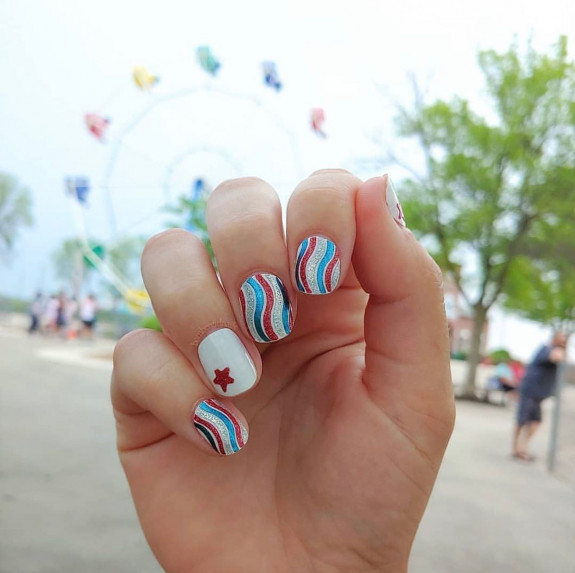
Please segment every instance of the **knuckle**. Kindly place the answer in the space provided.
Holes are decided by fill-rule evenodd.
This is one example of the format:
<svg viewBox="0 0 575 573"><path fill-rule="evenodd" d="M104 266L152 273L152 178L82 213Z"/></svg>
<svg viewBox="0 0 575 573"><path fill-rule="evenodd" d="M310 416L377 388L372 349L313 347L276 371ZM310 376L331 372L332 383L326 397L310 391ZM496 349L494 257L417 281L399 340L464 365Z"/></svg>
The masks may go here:
<svg viewBox="0 0 575 573"><path fill-rule="evenodd" d="M126 334L116 343L113 354L113 368L116 373L121 372L124 364L138 351L154 336L154 331L146 329L137 329Z"/></svg>
<svg viewBox="0 0 575 573"><path fill-rule="evenodd" d="M184 240L189 241L200 240L192 233L180 228L172 228L161 232L151 237L146 243L142 255L142 260L148 257L150 253L158 249L162 249L173 244L174 242L178 242Z"/></svg>
<svg viewBox="0 0 575 573"><path fill-rule="evenodd" d="M242 190L247 188L262 187L269 187L269 184L262 179L257 177L250 176L244 177L225 180L216 187L211 194L210 198L225 194L235 193L239 190Z"/></svg>
<svg viewBox="0 0 575 573"><path fill-rule="evenodd" d="M441 290L443 290L443 273L441 269L435 260L426 252L427 262L428 262L427 269L429 280Z"/></svg>
<svg viewBox="0 0 575 573"><path fill-rule="evenodd" d="M325 169L321 169L313 171L310 175L310 177L314 177L314 176L330 174L330 175L339 174L345 174L352 175L350 171L340 168L323 168Z"/></svg>
<svg viewBox="0 0 575 573"><path fill-rule="evenodd" d="M339 195L344 200L361 185L361 180L345 170L323 170L314 174L300 183L295 189L292 195L292 199L301 200L302 196L306 199L311 198L311 196L328 195L330 202L334 201Z"/></svg>

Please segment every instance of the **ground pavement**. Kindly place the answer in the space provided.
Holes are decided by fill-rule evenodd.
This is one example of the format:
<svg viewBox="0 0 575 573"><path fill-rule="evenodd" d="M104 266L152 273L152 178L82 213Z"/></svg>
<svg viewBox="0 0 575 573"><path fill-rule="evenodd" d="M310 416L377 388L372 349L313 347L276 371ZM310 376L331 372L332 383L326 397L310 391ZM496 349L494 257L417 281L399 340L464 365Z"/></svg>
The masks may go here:
<svg viewBox="0 0 575 573"><path fill-rule="evenodd" d="M156 573L160 571L140 531L114 447L114 428L109 401L110 343L65 342L26 337L20 331L0 331L0 573ZM547 432L545 427L534 444L538 460L534 465L509 459L512 410L488 405L459 402L456 429L434 492L414 546L409 573L575 573L575 487L547 473L544 467ZM566 391L565 413L575 417L575 388Z"/></svg>

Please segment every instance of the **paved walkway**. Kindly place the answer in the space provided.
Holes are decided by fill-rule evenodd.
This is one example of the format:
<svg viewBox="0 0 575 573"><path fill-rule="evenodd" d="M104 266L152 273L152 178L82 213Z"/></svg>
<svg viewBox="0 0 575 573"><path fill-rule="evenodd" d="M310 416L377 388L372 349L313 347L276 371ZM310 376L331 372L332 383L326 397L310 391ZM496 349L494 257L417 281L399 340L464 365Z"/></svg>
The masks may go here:
<svg viewBox="0 0 575 573"><path fill-rule="evenodd" d="M0 573L157 573L161 571L143 539L114 447L114 430L108 394L110 344L66 343L27 338L16 332L0 331ZM508 455L512 418L512 409L459 402L456 429L414 548L409 573L575 573L575 488L544 471L547 428L543 428L534 445L539 461L531 465L511 460ZM575 388L568 388L565 411L575 414Z"/></svg>

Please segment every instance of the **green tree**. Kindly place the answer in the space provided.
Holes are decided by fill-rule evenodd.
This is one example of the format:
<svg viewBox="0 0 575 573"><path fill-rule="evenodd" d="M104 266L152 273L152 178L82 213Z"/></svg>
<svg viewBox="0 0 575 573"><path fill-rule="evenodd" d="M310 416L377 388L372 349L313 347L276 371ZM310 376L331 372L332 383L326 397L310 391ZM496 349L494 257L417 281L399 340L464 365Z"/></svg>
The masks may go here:
<svg viewBox="0 0 575 573"><path fill-rule="evenodd" d="M20 229L25 226L31 226L33 222L31 211L31 195L28 189L22 186L16 178L4 173L0 173L0 253L5 254L11 251Z"/></svg>
<svg viewBox="0 0 575 573"><path fill-rule="evenodd" d="M56 275L64 282L71 285L74 295L78 298L85 280L93 274L94 266L85 258L81 241L77 237L64 240L58 249L53 253L53 259ZM96 246L97 241L89 241L91 245Z"/></svg>
<svg viewBox="0 0 575 573"><path fill-rule="evenodd" d="M139 267L139 263L146 239L139 237L125 237L105 247L98 241L94 239L89 239L88 243L93 252L109 266L111 270L130 286L139 288L142 282ZM64 240L59 248L54 254L53 258L57 276L65 282L71 284L75 296L79 295L86 280L90 280L94 274L95 266L85 255L85 248L80 240L76 238ZM113 293L118 293L117 288L113 285L109 285ZM105 278L106 284L110 284Z"/></svg>
<svg viewBox="0 0 575 573"><path fill-rule="evenodd" d="M146 238L142 236L135 236L133 237L124 237L107 246L106 253L106 257L107 261L131 286L139 288L143 285L140 270L140 260L146 242Z"/></svg>
<svg viewBox="0 0 575 573"><path fill-rule="evenodd" d="M469 102L461 98L427 104L417 91L413 109L401 109L398 118L399 134L416 138L423 152L425 172L420 174L410 169L413 176L402 185L402 201L409 226L416 234L429 239L432 252L440 266L455 281L474 316L466 389L469 394L474 391L476 369L480 359L481 335L489 310L511 283L527 276L525 266L515 260L537 237L548 236L548 231L571 217L575 195L575 65L567 59L567 38L561 37L549 55L537 53L530 44L523 54L515 44L505 54L490 50L479 52L479 64L485 78L486 90L493 110L488 119L474 112ZM508 301L514 296L510 289Z"/></svg>
<svg viewBox="0 0 575 573"><path fill-rule="evenodd" d="M169 223L169 227L181 227L189 230L195 234L202 240L210 255L213 264L216 265L215 259L211 243L209 238L205 216L205 211L210 189L205 188L202 194L198 198L193 198L183 195L178 198L175 206L168 207L167 211L177 216L178 220Z"/></svg>
<svg viewBox="0 0 575 573"><path fill-rule="evenodd" d="M504 303L506 307L530 319L549 325L554 329L571 333L575 332L575 246L571 224L566 224L561 227L554 225L552 231L530 243L512 263L515 268L506 284L504 294Z"/></svg>

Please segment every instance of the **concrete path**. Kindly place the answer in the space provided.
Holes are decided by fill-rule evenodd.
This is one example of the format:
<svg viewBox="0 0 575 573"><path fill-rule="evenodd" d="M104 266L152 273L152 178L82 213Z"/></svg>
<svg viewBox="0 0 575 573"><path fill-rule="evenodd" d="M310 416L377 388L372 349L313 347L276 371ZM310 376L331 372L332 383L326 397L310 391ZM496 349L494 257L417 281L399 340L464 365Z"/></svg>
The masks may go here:
<svg viewBox="0 0 575 573"><path fill-rule="evenodd" d="M136 519L127 486L115 453L113 423L108 394L110 344L66 343L36 339L0 329L0 573L152 573L161 571L148 549ZM575 487L548 474L544 469L547 429L543 428L534 445L539 461L532 465L511 460L508 455L513 409L459 402L456 429L427 512L414 546L409 573L575 573ZM575 388L568 388L565 410L575 415Z"/></svg>
<svg viewBox="0 0 575 573"><path fill-rule="evenodd" d="M44 341L0 332L0 573L156 573L161 571L146 544L138 524L129 493L115 450L115 432L109 399L110 361L88 362L89 366L80 365L78 359L91 343L68 345L58 340ZM109 345L96 346L98 354Z"/></svg>

